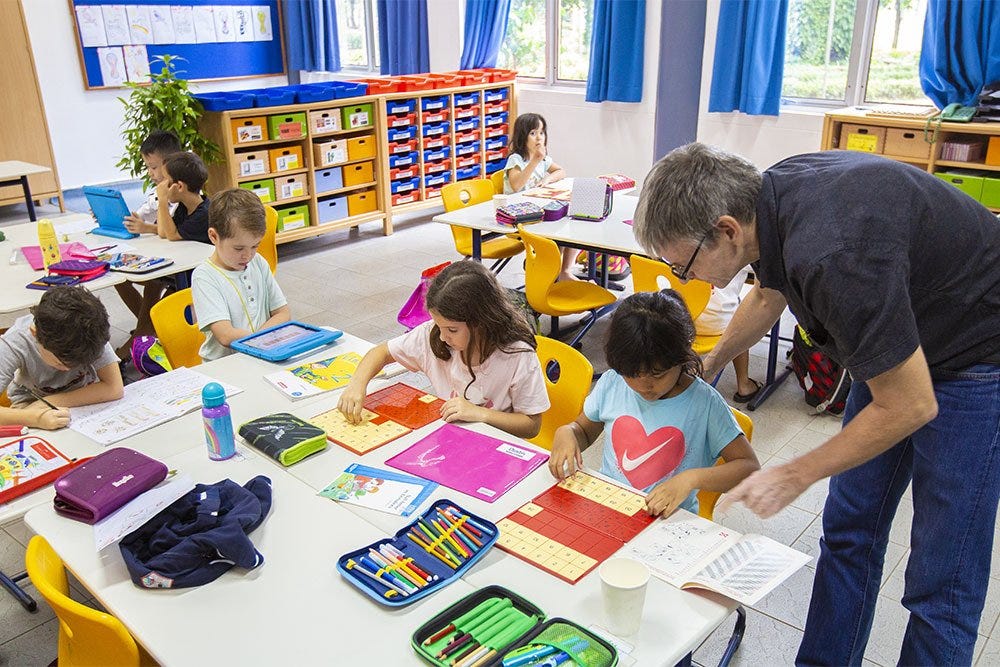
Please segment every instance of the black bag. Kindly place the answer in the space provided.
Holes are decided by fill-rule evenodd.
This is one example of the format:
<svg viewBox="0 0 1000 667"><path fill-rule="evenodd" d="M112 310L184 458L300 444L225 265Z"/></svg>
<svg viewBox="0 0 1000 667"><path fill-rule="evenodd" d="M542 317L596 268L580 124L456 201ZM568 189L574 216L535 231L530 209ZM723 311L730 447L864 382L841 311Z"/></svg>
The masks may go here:
<svg viewBox="0 0 1000 667"><path fill-rule="evenodd" d="M825 412L832 415L839 415L843 413L852 382L848 371L816 347L811 344L801 327L797 325L794 331L790 356L793 371L798 379L800 385L804 391L807 404L815 408L817 413Z"/></svg>

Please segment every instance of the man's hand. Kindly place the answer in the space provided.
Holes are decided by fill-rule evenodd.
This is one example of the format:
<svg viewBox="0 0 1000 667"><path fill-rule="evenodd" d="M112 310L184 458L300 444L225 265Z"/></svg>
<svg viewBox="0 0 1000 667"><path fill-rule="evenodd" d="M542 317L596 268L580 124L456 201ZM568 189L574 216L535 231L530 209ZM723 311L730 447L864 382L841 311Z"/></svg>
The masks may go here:
<svg viewBox="0 0 1000 667"><path fill-rule="evenodd" d="M722 498L715 511L720 513L734 503L741 502L761 518L769 518L777 513L805 491L811 485L799 477L789 463L762 469L750 475Z"/></svg>

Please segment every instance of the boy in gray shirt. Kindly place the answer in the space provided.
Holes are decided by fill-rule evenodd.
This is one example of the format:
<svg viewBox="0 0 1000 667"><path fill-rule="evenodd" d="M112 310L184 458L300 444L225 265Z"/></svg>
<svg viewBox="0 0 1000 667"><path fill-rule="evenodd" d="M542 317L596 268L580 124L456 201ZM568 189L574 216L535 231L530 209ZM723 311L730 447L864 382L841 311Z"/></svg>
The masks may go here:
<svg viewBox="0 0 1000 667"><path fill-rule="evenodd" d="M17 319L11 328L0 337L0 387L5 387L12 407L0 407L0 424L16 424L52 430L68 426L70 416L68 408L116 400L123 396L123 383L115 353L109 342L110 330L108 314L103 304L84 287L53 287L45 292L30 314Z"/></svg>

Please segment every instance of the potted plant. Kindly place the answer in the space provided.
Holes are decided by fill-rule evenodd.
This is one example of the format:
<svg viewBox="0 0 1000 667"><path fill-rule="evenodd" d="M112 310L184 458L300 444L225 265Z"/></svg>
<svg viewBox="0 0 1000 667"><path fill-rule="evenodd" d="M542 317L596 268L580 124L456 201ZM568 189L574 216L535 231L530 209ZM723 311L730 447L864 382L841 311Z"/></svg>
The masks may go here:
<svg viewBox="0 0 1000 667"><path fill-rule="evenodd" d="M148 83L125 83L132 90L127 98L118 98L125 106L125 113L122 125L125 142L125 153L115 165L134 176L142 176L146 187L151 187L140 153L140 145L153 130L164 130L174 133L178 138L183 149L193 151L207 164L218 162L221 157L220 147L199 133L197 122L203 110L201 105L190 93L187 80L177 77L174 61L184 59L177 56L164 55L154 57L154 62L163 63L159 73L152 74Z"/></svg>

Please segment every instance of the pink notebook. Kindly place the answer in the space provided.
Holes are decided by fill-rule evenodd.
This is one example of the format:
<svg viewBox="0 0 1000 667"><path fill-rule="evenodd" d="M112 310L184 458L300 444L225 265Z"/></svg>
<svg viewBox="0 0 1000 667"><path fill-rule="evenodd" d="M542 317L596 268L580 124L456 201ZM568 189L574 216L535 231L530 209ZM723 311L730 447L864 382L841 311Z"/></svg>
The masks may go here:
<svg viewBox="0 0 1000 667"><path fill-rule="evenodd" d="M59 248L62 259L95 259L95 255L83 243L77 242L73 242L66 244L59 244ZM42 270L44 266L41 249L39 246L24 246L19 248L33 270Z"/></svg>
<svg viewBox="0 0 1000 667"><path fill-rule="evenodd" d="M547 461L549 454L478 433L450 424L446 424L386 462L387 465L491 503Z"/></svg>

